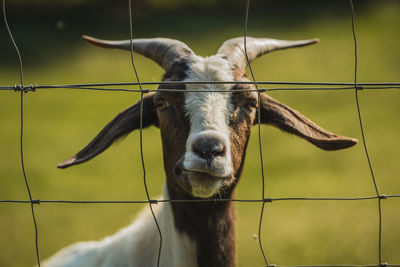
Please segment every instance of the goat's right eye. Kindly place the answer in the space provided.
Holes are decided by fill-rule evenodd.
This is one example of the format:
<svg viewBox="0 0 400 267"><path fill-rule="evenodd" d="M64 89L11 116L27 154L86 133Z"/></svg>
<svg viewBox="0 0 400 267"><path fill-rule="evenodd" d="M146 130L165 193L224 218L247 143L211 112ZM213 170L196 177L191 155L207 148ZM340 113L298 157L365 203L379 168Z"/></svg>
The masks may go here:
<svg viewBox="0 0 400 267"><path fill-rule="evenodd" d="M162 110L168 107L169 106L167 101L165 99L161 99L155 102L155 106L157 109L161 111Z"/></svg>

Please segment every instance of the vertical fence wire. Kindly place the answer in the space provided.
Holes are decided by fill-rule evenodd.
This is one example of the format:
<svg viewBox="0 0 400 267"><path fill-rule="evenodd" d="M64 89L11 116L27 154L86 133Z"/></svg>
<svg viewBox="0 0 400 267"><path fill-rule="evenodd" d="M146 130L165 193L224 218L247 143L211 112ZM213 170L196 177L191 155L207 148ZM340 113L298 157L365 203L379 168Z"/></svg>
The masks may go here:
<svg viewBox="0 0 400 267"><path fill-rule="evenodd" d="M356 35L355 24L355 9L353 0L349 0L351 8L351 17L352 31L354 42L354 79L355 97L358 117L364 150L372 179L378 202L378 255L379 265L382 265L382 217L381 200L385 198L381 196L379 192L374 173L370 157L368 152L364 130L361 113L359 102L358 91L363 89L357 83L358 61L357 39Z"/></svg>
<svg viewBox="0 0 400 267"><path fill-rule="evenodd" d="M261 111L260 113L261 107L260 92L257 81L254 74L248 55L247 50L247 41L248 19L250 3L250 0L247 0L245 12L244 31L244 52L246 59L251 75L252 79L257 90L257 99L258 103L257 110L258 137L259 151L261 170L262 196L263 201L265 198L265 184L264 165L262 148L261 129ZM258 237L259 247L266 265L269 266L266 254L263 247L262 240L262 225L265 206L265 200L262 203L260 214L258 232Z"/></svg>
<svg viewBox="0 0 400 267"><path fill-rule="evenodd" d="M37 263L39 267L40 267L40 261L38 239L38 230L34 208L35 201L33 201L28 179L27 176L24 161L24 149L23 145L24 129L24 91L22 88L24 87L23 70L23 66L21 54L19 49L16 43L11 30L9 26L6 14L6 0L3 0L3 12L4 22L9 36L11 40L17 54L19 63L19 67L20 89L21 87L20 96L20 154L21 166L24 179L27 191L29 197L32 217L34 226L35 238L35 246ZM17 88L17 86L14 87Z"/></svg>
<svg viewBox="0 0 400 267"><path fill-rule="evenodd" d="M144 159L143 146L143 99L144 91L142 87L136 67L134 61L134 56L133 33L133 27L132 4L132 0L128 0L129 16L130 40L130 48L131 62L138 85L140 89L140 123L139 121L140 151L141 160L143 175L143 181L147 199L149 204L149 207L158 232L160 241L159 242L159 246L157 260L157 267L161 266L160 265L161 252L163 239L162 233L158 222L153 209L147 184L146 177L146 171Z"/></svg>
<svg viewBox="0 0 400 267"><path fill-rule="evenodd" d="M33 201L32 196L31 190L29 184L28 178L26 174L24 159L24 147L23 143L24 137L24 90L21 90L20 95L20 136L19 140L20 146L21 166L27 192L29 197L31 209L33 224L35 231L35 240L36 260L39 267L40 267L40 263L38 233L38 229L36 219L34 206L35 202ZM6 10L6 0L3 0L3 10L4 24L6 25L7 31L13 45L18 56L19 70L20 88L24 88L24 74L21 54L18 47L10 28L8 24ZM17 88L17 86L14 87Z"/></svg>

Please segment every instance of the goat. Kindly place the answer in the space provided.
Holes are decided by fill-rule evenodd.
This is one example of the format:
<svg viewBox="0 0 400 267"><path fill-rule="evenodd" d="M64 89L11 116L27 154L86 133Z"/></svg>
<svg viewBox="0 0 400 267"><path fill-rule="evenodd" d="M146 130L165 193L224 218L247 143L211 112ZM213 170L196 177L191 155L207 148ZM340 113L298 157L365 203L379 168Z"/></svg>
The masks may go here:
<svg viewBox="0 0 400 267"><path fill-rule="evenodd" d="M356 139L337 135L323 129L295 110L264 94L257 94L252 84L227 84L223 83L201 84L192 82L217 81L248 81L245 71L248 62L244 53L244 38L240 37L225 41L216 54L205 58L198 56L183 42L164 38L138 39L132 40L134 51L158 63L166 72L162 81L179 81L188 82L177 84L167 83L162 85L162 89L178 89L174 92L159 90L144 96L142 105L143 127L154 125L160 129L162 141L166 182L163 192L163 198L177 200L216 199L209 202L171 202L159 204L155 212L163 237L160 266L189 266L208 267L235 266L235 208L233 202L217 201L221 198L232 199L235 195L235 188L241 176L251 127L259 122L275 126L281 130L300 137L324 150L336 150L348 148L356 144ZM159 236L153 220L146 209L132 224L115 235L98 242L83 242L64 249L45 262L44 266L157 266ZM58 168L64 168L87 161L101 153L116 141L139 127L141 105L140 101L119 114L101 130L99 134L85 147L75 155L59 164ZM319 40L289 41L247 37L247 54L249 62L271 51L314 44ZM109 41L83 36L86 41L101 47L131 50L131 40Z"/></svg>

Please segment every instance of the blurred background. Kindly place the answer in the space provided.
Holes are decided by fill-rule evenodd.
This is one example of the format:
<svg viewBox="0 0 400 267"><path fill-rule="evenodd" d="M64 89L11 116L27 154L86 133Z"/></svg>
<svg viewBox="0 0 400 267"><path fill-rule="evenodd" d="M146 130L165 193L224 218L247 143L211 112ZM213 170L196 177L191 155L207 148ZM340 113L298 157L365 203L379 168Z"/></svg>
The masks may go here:
<svg viewBox="0 0 400 267"><path fill-rule="evenodd" d="M24 98L24 139L25 165L34 200L145 200L139 151L139 134L135 132L90 162L65 170L57 170L56 165L82 148L116 114L138 100L140 96L134 93L81 91L68 89L48 89L26 94ZM79 38L83 33L106 39L129 39L128 1L70 0L9 0L6 4L8 21L22 54L25 84L55 84L135 81L128 52L91 47ZM257 80L284 81L323 81L354 82L354 48L351 27L351 9L348 1L276 0L272 1L251 1L248 30L248 36L293 39L321 38L321 43L310 47L274 52L254 61L253 66ZM281 265L378 264L378 209L376 200L359 201L294 201L267 203L262 228L262 239L269 262ZM331 152L321 151L304 141L280 132L272 127L262 126L262 137L267 197L351 197L376 195L361 142L349 150ZM242 0L167 0L133 0L134 37L168 37L185 41L198 55L212 55L226 39L243 35L246 2ZM48 204L34 205L38 222L40 255L43 260L65 246L77 241L98 240L129 224L145 205L77 204ZM400 1L365 1L356 1L356 26L359 56L359 82L395 82L400 80L400 44ZM368 147L380 192L384 194L400 194L399 172L400 90L366 90L358 92ZM325 128L336 133L361 139L354 91L274 91L271 96L298 110ZM3 90L0 94L0 199L28 199L20 165L19 142L20 120L20 94ZM35 266L34 231L29 204L0 204L0 266ZM238 208L237 241L239 266L264 266L258 245L257 236L261 204L239 203ZM400 263L400 199L382 200L382 258L384 262ZM161 143L158 130L152 126L144 131L144 152L149 189L152 197L160 196L164 180ZM237 199L261 199L261 176L256 127L249 145L244 173L237 190ZM0 26L0 86L19 84L18 61L2 19ZM141 81L160 81L163 70L154 63L137 54L135 60Z"/></svg>

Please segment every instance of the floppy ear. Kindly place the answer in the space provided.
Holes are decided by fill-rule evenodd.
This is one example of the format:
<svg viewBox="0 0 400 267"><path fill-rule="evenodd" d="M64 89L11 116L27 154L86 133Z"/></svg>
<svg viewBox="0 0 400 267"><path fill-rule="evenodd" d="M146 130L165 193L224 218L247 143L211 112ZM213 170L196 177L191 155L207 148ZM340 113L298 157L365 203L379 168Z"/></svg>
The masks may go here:
<svg viewBox="0 0 400 267"><path fill-rule="evenodd" d="M128 108L119 114L101 130L99 134L85 147L75 155L57 165L58 168L64 168L87 161L101 153L117 140L125 136L134 130L140 128L140 100L139 102ZM151 125L158 125L158 119L153 100L154 93L152 93L143 97L143 127L147 127Z"/></svg>
<svg viewBox="0 0 400 267"><path fill-rule="evenodd" d="M359 141L356 139L337 135L322 128L298 112L283 104L264 94L260 94L260 103L261 101L260 112L261 116L260 121L264 124L270 124L284 131L298 136L308 141L318 147L325 150L335 150L344 149L354 145ZM255 123L257 123L256 119Z"/></svg>

